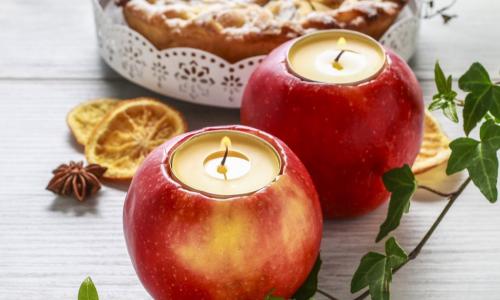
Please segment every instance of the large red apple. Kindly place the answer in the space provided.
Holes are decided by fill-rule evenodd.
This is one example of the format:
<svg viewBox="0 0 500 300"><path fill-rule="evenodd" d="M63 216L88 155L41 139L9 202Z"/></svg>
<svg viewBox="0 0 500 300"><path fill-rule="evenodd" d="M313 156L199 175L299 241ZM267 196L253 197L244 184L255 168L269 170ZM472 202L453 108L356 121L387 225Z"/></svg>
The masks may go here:
<svg viewBox="0 0 500 300"><path fill-rule="evenodd" d="M306 166L313 179L319 194L324 216L329 218L357 216L371 211L387 199L388 195L382 181L382 174L392 168L413 163L419 151L422 135L424 107L421 89L413 73L405 62L390 50L386 51L387 59L386 67L374 78L362 84L350 86L316 83L303 80L290 73L286 64L287 51L294 41L290 41L275 49L253 73L246 87L242 101L241 116L242 124L258 128L273 134L285 142L298 156Z"/></svg>
<svg viewBox="0 0 500 300"><path fill-rule="evenodd" d="M219 300L236 299L261 300L271 291L276 295L288 298L297 290L306 278L318 255L322 231L322 216L317 194L311 179L303 164L283 142L263 132L245 126L230 126L209 128L176 137L158 148L148 156L133 178L124 206L124 230L129 253L138 276L149 293L157 300ZM215 199L186 189L170 176L169 157L176 146L198 133L212 130L237 130L257 135L272 144L281 156L283 164L282 173L275 182L253 194L226 199Z"/></svg>

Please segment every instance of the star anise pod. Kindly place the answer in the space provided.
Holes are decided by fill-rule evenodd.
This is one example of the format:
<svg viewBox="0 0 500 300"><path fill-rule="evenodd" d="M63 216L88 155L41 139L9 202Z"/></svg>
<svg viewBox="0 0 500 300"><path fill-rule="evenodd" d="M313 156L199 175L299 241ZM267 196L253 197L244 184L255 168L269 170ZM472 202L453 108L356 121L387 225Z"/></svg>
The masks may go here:
<svg viewBox="0 0 500 300"><path fill-rule="evenodd" d="M53 171L54 176L47 185L46 189L51 191L59 195L68 196L72 195L80 201L84 201L86 197L94 194L102 187L99 179L107 169L97 164L90 164L84 168L83 162L76 162L72 161L68 164L62 164Z"/></svg>

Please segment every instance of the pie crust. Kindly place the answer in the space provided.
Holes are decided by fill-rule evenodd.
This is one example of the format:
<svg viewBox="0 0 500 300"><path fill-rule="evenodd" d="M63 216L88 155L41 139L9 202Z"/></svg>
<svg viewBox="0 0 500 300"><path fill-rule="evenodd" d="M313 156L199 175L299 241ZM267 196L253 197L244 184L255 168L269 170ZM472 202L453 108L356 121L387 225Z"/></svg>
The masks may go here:
<svg viewBox="0 0 500 300"><path fill-rule="evenodd" d="M394 21L408 0L130 0L123 3L123 14L129 26L144 36L159 50L176 47L187 47L201 49L219 56L230 62L235 62L245 58L266 54L279 45L286 41L315 30L340 28L360 31L377 39L381 37Z"/></svg>

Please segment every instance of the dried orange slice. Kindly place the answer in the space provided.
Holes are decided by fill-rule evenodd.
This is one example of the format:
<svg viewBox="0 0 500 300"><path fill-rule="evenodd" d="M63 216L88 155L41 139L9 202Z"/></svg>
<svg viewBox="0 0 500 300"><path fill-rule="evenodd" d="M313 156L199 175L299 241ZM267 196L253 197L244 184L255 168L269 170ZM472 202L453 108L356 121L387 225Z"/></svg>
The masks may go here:
<svg viewBox="0 0 500 300"><path fill-rule="evenodd" d="M154 99L148 98L138 98L130 100L123 101L110 112L105 117L97 126L90 137L85 148L85 154L89 163L96 163L107 168L104 177L110 179L131 179L139 166L147 155L155 148L167 140L186 131L187 127L182 115L170 107Z"/></svg>
<svg viewBox="0 0 500 300"><path fill-rule="evenodd" d="M420 151L412 168L412 169L415 174L422 173L439 165L447 161L451 153L449 146L450 141L446 135L444 134L437 121L430 112L426 111L425 113L424 128L424 133L423 140Z"/></svg>
<svg viewBox="0 0 500 300"><path fill-rule="evenodd" d="M118 101L117 99L107 98L102 98L84 102L71 110L67 116L67 123L73 135L79 144L85 145L90 135L96 126L103 118L107 113L117 105Z"/></svg>

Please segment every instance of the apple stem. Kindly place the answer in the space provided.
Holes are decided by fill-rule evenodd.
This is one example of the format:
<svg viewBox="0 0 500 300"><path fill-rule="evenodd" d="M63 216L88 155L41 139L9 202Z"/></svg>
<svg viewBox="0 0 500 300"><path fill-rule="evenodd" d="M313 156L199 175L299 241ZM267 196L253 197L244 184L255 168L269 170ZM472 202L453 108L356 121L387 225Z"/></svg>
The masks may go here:
<svg viewBox="0 0 500 300"><path fill-rule="evenodd" d="M469 176L460 186L455 192L451 193L448 197L449 201L448 202L430 228L418 244L408 256L408 260L398 267L399 268L394 269L392 273L394 274L410 261L416 259L419 254L438 226L444 217L455 202L456 200L462 193L471 181ZM370 295L369 290L366 291L353 300L360 300L364 299Z"/></svg>

